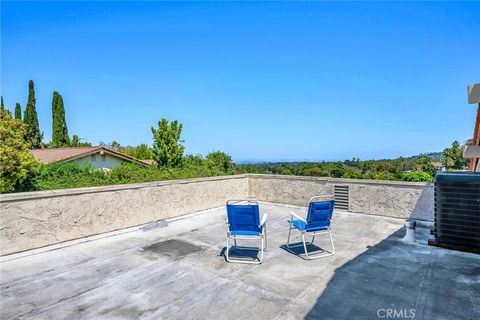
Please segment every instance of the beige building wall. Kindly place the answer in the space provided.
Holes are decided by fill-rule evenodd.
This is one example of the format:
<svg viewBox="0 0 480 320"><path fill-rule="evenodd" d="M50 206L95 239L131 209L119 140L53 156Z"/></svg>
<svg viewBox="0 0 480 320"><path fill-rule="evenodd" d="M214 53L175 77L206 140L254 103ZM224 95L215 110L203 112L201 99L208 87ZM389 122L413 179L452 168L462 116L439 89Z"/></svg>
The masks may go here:
<svg viewBox="0 0 480 320"><path fill-rule="evenodd" d="M81 166L90 166L95 169L111 169L119 166L130 161L123 160L117 157L115 157L105 152L102 156L99 152L94 154L84 156L79 158L72 161L76 163Z"/></svg>
<svg viewBox="0 0 480 320"><path fill-rule="evenodd" d="M306 206L311 197L315 195L329 195L334 194L333 185L329 184L327 178L306 177L294 176L268 175L249 175L249 191L250 197L263 201L277 203L281 203L300 206Z"/></svg>
<svg viewBox="0 0 480 320"><path fill-rule="evenodd" d="M249 175L249 183L250 197L265 201L271 202L306 206L312 196L317 195L333 194L336 185L349 187L349 211L366 214L379 215L401 218L407 218L432 221L434 207L433 200L434 188L432 184L424 183L388 181L363 180L290 176L264 175Z"/></svg>
<svg viewBox="0 0 480 320"><path fill-rule="evenodd" d="M1 248L0 255L3 255L75 239L130 227L224 205L228 198L248 198L248 184L245 176L223 177L170 181L133 185L100 187L34 192L2 195L0 199L1 224L0 233Z"/></svg>

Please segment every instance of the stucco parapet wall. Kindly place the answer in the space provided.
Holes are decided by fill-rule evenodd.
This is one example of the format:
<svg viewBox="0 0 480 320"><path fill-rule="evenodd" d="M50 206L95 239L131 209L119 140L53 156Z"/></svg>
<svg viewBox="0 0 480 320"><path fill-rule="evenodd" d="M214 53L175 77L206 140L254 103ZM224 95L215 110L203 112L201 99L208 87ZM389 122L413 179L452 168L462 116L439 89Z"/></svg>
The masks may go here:
<svg viewBox="0 0 480 320"><path fill-rule="evenodd" d="M434 208L434 185L429 183L393 181L342 179L338 178L268 175L248 174L249 193L250 197L269 202L306 206L312 196L323 194L334 194L336 185L344 185L349 187L348 198L348 211L360 213L410 219L432 221Z"/></svg>
<svg viewBox="0 0 480 320"><path fill-rule="evenodd" d="M152 182L131 184L114 185L90 187L73 188L43 191L26 192L6 194L0 194L0 202L9 202L29 200L46 198L59 197L78 195L93 193L111 192L118 191L139 189L172 185L188 184L202 182L217 181L237 179L243 179L247 178L247 175L243 174L241 175L207 177L188 179L168 180Z"/></svg>
<svg viewBox="0 0 480 320"><path fill-rule="evenodd" d="M253 174L245 174L249 178L274 179L293 180L302 181L312 181L323 182L333 184L357 184L376 185L383 186L402 187L406 187L410 188L415 187L421 188L426 187L432 187L435 185L433 183L421 182L410 182L400 181L380 180L358 179L331 178L327 177L295 176L285 175Z"/></svg>
<svg viewBox="0 0 480 320"><path fill-rule="evenodd" d="M16 193L6 194L0 194L0 202L6 202L28 200L43 198L58 197L73 195L78 195L92 193L108 192L126 190L146 188L166 185L195 183L205 181L217 181L233 179L255 178L260 179L278 179L287 180L324 182L334 184L355 184L378 185L385 185L395 187L418 187L420 188L428 186L433 187L432 183L377 180L347 179L322 177L298 176L274 175L264 174L240 174L240 175L208 177L188 179L168 180L143 183L89 187L75 188L54 190Z"/></svg>
<svg viewBox="0 0 480 320"><path fill-rule="evenodd" d="M237 176L219 177L165 181L153 183L85 188L3 195L0 204L0 217L1 221L0 236L0 255L4 255L122 229L179 216L224 205L229 198L248 198L248 183L245 176Z"/></svg>
<svg viewBox="0 0 480 320"><path fill-rule="evenodd" d="M228 199L255 198L260 201L305 206L312 195L334 193L334 185L343 184L350 185L350 211L368 214L427 220L433 220L433 188L431 184L419 183L344 179L314 177L246 174L241 175L175 180L135 184L93 187L0 195L0 216L2 227L0 231L0 255L4 255L135 226L224 205Z"/></svg>

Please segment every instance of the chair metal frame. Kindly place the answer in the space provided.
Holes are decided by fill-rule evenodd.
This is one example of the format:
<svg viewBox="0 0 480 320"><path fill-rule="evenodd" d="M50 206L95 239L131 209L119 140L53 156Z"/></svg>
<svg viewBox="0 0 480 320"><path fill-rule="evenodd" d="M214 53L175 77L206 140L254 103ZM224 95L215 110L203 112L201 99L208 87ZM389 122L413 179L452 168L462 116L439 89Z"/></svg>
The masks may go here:
<svg viewBox="0 0 480 320"><path fill-rule="evenodd" d="M267 241L267 226L266 221L269 214L261 214L261 221L259 227L262 227L262 232L258 235L245 236L247 235L235 235L231 234L230 230L227 231L227 236L225 256L227 261L232 263L253 264L262 264L264 256L264 251L266 251L268 246ZM230 243L230 239L234 239L234 247L241 249L247 249L244 247L237 246L237 240L260 240L261 244L260 249L260 257L258 261L254 260L233 259L229 257ZM232 204L236 204L249 203L254 204L258 206L258 201L251 199L233 199L227 201L226 205ZM228 215L226 222L229 227Z"/></svg>
<svg viewBox="0 0 480 320"><path fill-rule="evenodd" d="M301 230L293 226L294 217L299 220L306 224L307 220L301 217L293 211L289 211L291 215L289 232L287 242L287 248L295 248L303 245L304 251L304 255L306 259L311 260L331 256L335 254L335 249L331 231L330 223L326 230L313 231ZM309 253L307 249L307 244L311 246L314 242L316 235L321 235L323 234L328 234L330 239L332 250L331 252L324 250L318 253ZM291 245L290 243L291 233L292 229L296 229L300 231L302 239L302 244L297 244ZM326 201L334 200L334 195L318 195L312 197L309 202L307 209L307 216L310 204L315 199L323 199ZM312 238L311 242L306 242L305 236L311 234ZM331 219L333 219L333 211L332 215Z"/></svg>

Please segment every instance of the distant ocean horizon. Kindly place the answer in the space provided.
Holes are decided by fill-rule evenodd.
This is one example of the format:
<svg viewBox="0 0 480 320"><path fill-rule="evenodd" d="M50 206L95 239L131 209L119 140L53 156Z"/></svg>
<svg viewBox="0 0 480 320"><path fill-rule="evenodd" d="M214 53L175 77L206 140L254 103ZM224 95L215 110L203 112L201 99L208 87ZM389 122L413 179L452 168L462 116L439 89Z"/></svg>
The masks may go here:
<svg viewBox="0 0 480 320"><path fill-rule="evenodd" d="M352 157L348 159L332 158L328 159L308 158L298 158L294 159L282 158L271 158L263 159L253 158L249 158L233 159L234 163L240 165L258 164L267 163L286 163L291 162L289 163L304 162L336 162L340 161L341 162L358 158L362 161L373 160L393 160L401 157L383 158L372 158L364 159L357 157ZM441 156L444 153L440 152L428 152L409 156L403 156L403 158L408 159L423 156L433 157L432 158Z"/></svg>
<svg viewBox="0 0 480 320"><path fill-rule="evenodd" d="M324 162L335 161L341 161L339 160L328 160L300 159L246 159L234 160L236 159L232 160L237 164L254 164L269 163L290 162L294 163L297 162L321 162L326 161Z"/></svg>

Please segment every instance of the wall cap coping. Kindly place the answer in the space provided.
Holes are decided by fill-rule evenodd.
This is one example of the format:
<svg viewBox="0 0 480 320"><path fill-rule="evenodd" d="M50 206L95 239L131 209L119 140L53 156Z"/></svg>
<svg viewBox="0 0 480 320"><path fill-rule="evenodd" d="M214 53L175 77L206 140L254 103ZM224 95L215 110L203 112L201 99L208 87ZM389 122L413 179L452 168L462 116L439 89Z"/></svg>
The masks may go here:
<svg viewBox="0 0 480 320"><path fill-rule="evenodd" d="M324 177L298 176L277 175L263 174L239 174L237 175L210 177L170 180L131 184L115 185L75 188L39 191L4 194L0 194L0 203L46 198L79 195L91 193L108 192L165 186L166 185L185 184L214 181L218 181L236 179L252 178L275 179L305 181L315 181L327 183L338 184L381 185L403 187L426 187L433 186L433 183L415 182L392 181L378 180L348 179Z"/></svg>
<svg viewBox="0 0 480 320"><path fill-rule="evenodd" d="M394 181L386 180L355 179L336 178L326 177L299 176L284 175L262 174L246 174L247 177L255 178L274 179L295 180L314 181L343 184L358 184L381 185L395 186L410 187L418 187L433 186L433 183L425 182Z"/></svg>
<svg viewBox="0 0 480 320"><path fill-rule="evenodd" d="M68 196L92 193L109 192L138 189L153 187L159 187L167 185L184 184L215 181L238 179L246 178L245 173L240 175L221 176L211 177L206 177L185 179L167 180L151 182L130 184L100 186L62 189L14 193L8 194L0 194L0 203L45 198Z"/></svg>

